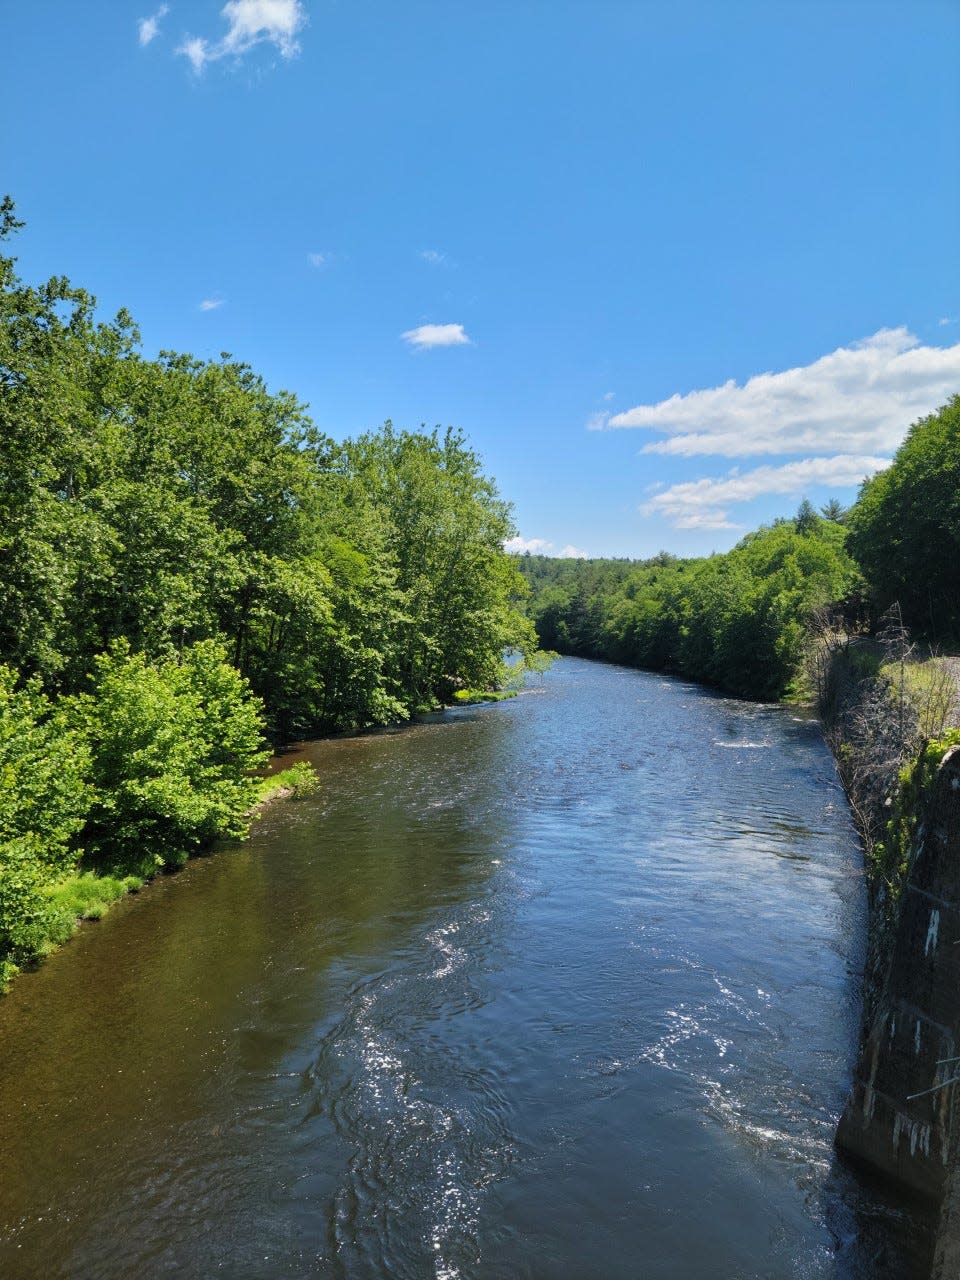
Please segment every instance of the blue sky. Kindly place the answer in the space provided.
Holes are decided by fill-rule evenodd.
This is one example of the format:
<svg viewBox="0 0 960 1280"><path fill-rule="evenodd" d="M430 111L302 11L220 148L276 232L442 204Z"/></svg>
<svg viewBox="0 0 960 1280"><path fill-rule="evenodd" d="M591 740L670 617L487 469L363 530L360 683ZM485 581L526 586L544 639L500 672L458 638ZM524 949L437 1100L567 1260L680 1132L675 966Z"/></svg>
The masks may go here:
<svg viewBox="0 0 960 1280"><path fill-rule="evenodd" d="M213 358L226 349L308 403L317 425L338 438L393 421L462 426L514 508L523 545L609 556L722 551L755 524L795 510L800 498L853 500L860 477L888 459L911 422L960 388L960 7L951 0L631 0L515 0L478 3L333 0L10 1L0 8L4 69L0 181L28 223L15 249L28 279L60 272L95 292L105 313L126 305L141 325L146 353L170 347Z"/></svg>

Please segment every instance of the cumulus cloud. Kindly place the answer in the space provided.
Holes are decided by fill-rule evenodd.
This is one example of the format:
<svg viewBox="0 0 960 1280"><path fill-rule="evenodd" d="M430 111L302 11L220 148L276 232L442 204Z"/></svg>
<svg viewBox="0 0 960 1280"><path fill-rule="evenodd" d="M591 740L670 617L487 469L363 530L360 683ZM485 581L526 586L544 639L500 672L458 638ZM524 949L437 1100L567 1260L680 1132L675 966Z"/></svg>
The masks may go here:
<svg viewBox="0 0 960 1280"><path fill-rule="evenodd" d="M144 48L157 36L160 22L169 12L169 5L163 4L152 16L138 20L139 44Z"/></svg>
<svg viewBox="0 0 960 1280"><path fill-rule="evenodd" d="M401 338L416 349L464 345L471 345L462 324L447 324L426 324L402 333Z"/></svg>
<svg viewBox="0 0 960 1280"><path fill-rule="evenodd" d="M656 495L640 507L642 515L664 517L676 528L713 530L740 528L729 517L729 506L765 495L793 495L800 497L812 486L836 488L858 485L863 479L888 466L891 459L876 456L842 454L831 457L809 458L779 466L761 466L742 473L735 467L727 476L674 484Z"/></svg>
<svg viewBox="0 0 960 1280"><path fill-rule="evenodd" d="M223 299L204 299L199 304L199 310L206 312L214 310L222 306L224 301Z"/></svg>
<svg viewBox="0 0 960 1280"><path fill-rule="evenodd" d="M885 451L896 449L911 422L934 411L960 389L960 344L948 347L923 346L907 328L882 329L866 339L838 349L806 366L753 376L741 386L732 380L721 386L674 396L654 404L641 405L590 424L594 429L643 428L662 433L668 438L645 444L643 452L686 456L715 455L733 457L754 455Z"/></svg>
<svg viewBox="0 0 960 1280"><path fill-rule="evenodd" d="M178 53L188 58L195 72L200 73L206 64L227 57L240 57L260 43L271 43L284 58L290 58L300 52L296 37L306 22L306 15L301 0L228 0L220 13L229 26L225 34L219 41L212 42L200 37L189 37L177 48Z"/></svg>
<svg viewBox="0 0 960 1280"><path fill-rule="evenodd" d="M560 558L571 558L584 559L588 558L587 553L570 544L558 550L551 541L540 538L525 538L517 536L504 543L504 549L508 552L518 554L526 552L533 554L554 555Z"/></svg>

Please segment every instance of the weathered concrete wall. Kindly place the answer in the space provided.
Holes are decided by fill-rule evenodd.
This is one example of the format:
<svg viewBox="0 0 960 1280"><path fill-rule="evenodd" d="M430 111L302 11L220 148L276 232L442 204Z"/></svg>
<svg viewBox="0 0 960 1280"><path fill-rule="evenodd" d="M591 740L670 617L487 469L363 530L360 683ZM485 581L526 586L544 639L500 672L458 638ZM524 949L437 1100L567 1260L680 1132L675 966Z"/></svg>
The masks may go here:
<svg viewBox="0 0 960 1280"><path fill-rule="evenodd" d="M864 1038L852 1091L838 1129L837 1144L852 1157L915 1192L943 1202L944 1224L938 1258L946 1247L948 1218L953 1223L953 1203L958 1207L951 1237L960 1230L960 1174L953 1174L960 1123L960 1084L949 1083L960 1071L960 748L951 748L940 767L911 856L893 943L888 955L880 994ZM960 1276L960 1234L952 1269L939 1272L944 1278Z"/></svg>
<svg viewBox="0 0 960 1280"><path fill-rule="evenodd" d="M960 1273L960 1162L952 1157L942 1200L939 1228L937 1233L932 1276L933 1280L956 1280Z"/></svg>

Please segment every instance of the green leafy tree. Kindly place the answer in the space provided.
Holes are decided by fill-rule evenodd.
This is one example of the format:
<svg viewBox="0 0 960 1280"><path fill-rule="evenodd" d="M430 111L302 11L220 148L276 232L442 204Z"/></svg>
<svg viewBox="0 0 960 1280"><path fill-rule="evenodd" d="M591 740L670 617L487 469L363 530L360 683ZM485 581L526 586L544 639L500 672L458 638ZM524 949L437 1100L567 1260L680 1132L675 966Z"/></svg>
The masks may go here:
<svg viewBox="0 0 960 1280"><path fill-rule="evenodd" d="M898 600L907 626L940 641L960 639L960 396L954 396L943 408L913 425L890 467L868 480L847 517L851 532L851 550L863 570L879 613Z"/></svg>
<svg viewBox="0 0 960 1280"><path fill-rule="evenodd" d="M399 605L392 648L400 661L395 680L396 694L409 709L449 700L456 686L484 688L497 680L503 651L512 646L528 649L536 646L531 628L517 606L527 588L512 559L502 548L514 531L508 506L498 496L494 484L482 474L479 461L457 431L423 433L396 432L388 422L380 433L363 436L345 447L341 465L361 482L383 520L386 550L394 573Z"/></svg>

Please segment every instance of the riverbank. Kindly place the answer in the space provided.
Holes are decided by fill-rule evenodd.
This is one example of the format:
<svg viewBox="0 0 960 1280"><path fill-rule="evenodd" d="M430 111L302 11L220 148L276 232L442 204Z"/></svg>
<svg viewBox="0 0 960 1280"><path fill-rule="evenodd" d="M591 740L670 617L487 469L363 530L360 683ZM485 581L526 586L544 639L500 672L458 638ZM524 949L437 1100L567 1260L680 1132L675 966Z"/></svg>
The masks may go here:
<svg viewBox="0 0 960 1280"><path fill-rule="evenodd" d="M827 741L831 746L863 847L868 895L868 934L859 1050L851 1090L836 1133L840 1153L908 1198L917 1197L926 1207L919 1216L931 1215L926 1274L952 1280L960 1253L960 1188L957 1171L958 1139L953 1100L960 1035L960 1010L956 996L960 971L955 947L960 944L960 748L955 662L917 652L901 625L868 640L855 640L824 626L811 652L808 667L817 691Z"/></svg>
<svg viewBox="0 0 960 1280"><path fill-rule="evenodd" d="M44 887L48 905L46 934L33 965L40 963L52 952L68 942L83 924L101 920L111 907L128 894L140 892L155 878L135 875L115 875L90 869L81 869ZM258 782L255 802L247 813L248 820L255 821L268 806L279 800L313 793L319 784L315 772L305 763L299 762L293 766L265 776ZM11 982L26 965L0 964L0 997L8 990Z"/></svg>

